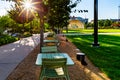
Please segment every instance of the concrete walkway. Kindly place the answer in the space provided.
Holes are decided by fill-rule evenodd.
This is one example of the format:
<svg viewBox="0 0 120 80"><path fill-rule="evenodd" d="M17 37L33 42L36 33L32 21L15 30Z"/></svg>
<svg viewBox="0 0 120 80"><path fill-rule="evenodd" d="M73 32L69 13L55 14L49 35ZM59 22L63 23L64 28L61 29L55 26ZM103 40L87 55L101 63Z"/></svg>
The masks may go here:
<svg viewBox="0 0 120 80"><path fill-rule="evenodd" d="M16 67L30 52L39 44L40 40L40 35L38 34L34 34L33 36L26 38L24 38L20 40L13 43L8 44L3 46L0 46L0 80L5 80L7 77ZM47 33L45 33L44 36L45 38L47 35Z"/></svg>

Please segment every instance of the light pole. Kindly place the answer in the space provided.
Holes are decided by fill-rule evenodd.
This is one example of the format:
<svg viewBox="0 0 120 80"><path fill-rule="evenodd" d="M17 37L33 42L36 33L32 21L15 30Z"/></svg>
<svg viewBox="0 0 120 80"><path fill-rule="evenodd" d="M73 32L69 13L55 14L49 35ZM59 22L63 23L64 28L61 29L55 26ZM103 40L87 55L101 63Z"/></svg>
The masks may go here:
<svg viewBox="0 0 120 80"><path fill-rule="evenodd" d="M118 7L118 19L120 22L120 4Z"/></svg>
<svg viewBox="0 0 120 80"><path fill-rule="evenodd" d="M93 42L92 46L99 47L98 38L98 0L94 0L94 35L93 33L94 37L94 44Z"/></svg>

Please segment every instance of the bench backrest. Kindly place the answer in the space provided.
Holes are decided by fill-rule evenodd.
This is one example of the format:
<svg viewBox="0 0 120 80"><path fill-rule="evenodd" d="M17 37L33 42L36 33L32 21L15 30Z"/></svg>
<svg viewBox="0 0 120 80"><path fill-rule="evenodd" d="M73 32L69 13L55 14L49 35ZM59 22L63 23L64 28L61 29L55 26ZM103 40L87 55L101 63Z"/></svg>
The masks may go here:
<svg viewBox="0 0 120 80"><path fill-rule="evenodd" d="M41 52L44 53L49 53L53 52L57 53L58 52L57 47L58 46L43 46L45 47L41 47Z"/></svg>

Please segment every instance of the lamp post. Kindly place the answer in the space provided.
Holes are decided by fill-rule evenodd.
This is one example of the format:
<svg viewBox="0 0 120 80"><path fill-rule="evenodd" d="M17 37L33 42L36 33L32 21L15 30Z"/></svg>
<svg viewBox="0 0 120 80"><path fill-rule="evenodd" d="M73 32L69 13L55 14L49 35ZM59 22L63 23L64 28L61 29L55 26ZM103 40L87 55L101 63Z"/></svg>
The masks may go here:
<svg viewBox="0 0 120 80"><path fill-rule="evenodd" d="M99 47L98 38L98 0L94 0L94 44L93 42L92 46Z"/></svg>
<svg viewBox="0 0 120 80"><path fill-rule="evenodd" d="M120 4L118 7L118 19L120 22Z"/></svg>

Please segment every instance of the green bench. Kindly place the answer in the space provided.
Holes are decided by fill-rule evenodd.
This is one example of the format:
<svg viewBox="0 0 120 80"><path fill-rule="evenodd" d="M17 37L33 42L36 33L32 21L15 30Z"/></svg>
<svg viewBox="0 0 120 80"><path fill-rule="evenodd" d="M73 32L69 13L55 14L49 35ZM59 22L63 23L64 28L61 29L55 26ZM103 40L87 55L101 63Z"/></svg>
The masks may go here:
<svg viewBox="0 0 120 80"><path fill-rule="evenodd" d="M42 47L41 48L41 52L44 53L51 53L52 52L57 53L58 51L57 46L44 46Z"/></svg>
<svg viewBox="0 0 120 80"><path fill-rule="evenodd" d="M59 42L58 40L45 40L43 41L45 45L43 46L57 46Z"/></svg>
<svg viewBox="0 0 120 80"><path fill-rule="evenodd" d="M51 42L58 43L60 41L56 40L44 40L43 42L47 43Z"/></svg>

